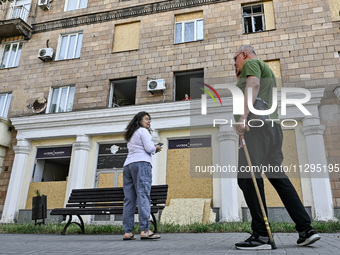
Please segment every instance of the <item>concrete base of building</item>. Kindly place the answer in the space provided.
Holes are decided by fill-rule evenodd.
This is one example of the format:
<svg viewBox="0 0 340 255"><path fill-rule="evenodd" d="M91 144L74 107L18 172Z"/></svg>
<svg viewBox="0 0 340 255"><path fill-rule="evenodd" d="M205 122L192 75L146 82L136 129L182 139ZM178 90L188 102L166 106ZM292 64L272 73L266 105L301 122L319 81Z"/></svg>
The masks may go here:
<svg viewBox="0 0 340 255"><path fill-rule="evenodd" d="M32 210L28 210L24 209L23 210L19 210L18 219L17 218L17 223L21 224L26 223L33 223L36 221L32 220ZM47 212L47 217L45 220L45 222L46 224L51 223L60 223L63 221L63 217L61 216L52 216L50 215L51 209L48 209ZM38 220L38 222L42 222L42 220Z"/></svg>
<svg viewBox="0 0 340 255"><path fill-rule="evenodd" d="M269 207L267 208L268 212L268 218L270 221L271 222L293 222L290 217L287 211L284 207ZM242 207L242 220L243 222L247 222L251 221L251 217L249 209L246 207ZM309 206L305 208L310 217L312 218L311 207Z"/></svg>
<svg viewBox="0 0 340 255"><path fill-rule="evenodd" d="M335 207L334 210L334 214L335 218L339 219L340 221L340 207Z"/></svg>

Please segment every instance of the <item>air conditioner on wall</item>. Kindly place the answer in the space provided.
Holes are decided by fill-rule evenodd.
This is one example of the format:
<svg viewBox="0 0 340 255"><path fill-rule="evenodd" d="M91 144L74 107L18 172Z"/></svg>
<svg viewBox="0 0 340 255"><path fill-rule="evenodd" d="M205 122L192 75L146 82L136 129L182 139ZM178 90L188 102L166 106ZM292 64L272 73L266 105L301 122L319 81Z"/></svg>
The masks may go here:
<svg viewBox="0 0 340 255"><path fill-rule="evenodd" d="M166 89L165 83L164 79L160 79L156 80L148 80L147 89L147 91L151 92L156 91L158 91Z"/></svg>
<svg viewBox="0 0 340 255"><path fill-rule="evenodd" d="M46 9L50 10L48 9L50 9L50 4L51 0L38 0L38 4L41 8Z"/></svg>
<svg viewBox="0 0 340 255"><path fill-rule="evenodd" d="M53 56L53 48L43 48L39 50L38 57L40 59L43 61L48 60L52 60Z"/></svg>

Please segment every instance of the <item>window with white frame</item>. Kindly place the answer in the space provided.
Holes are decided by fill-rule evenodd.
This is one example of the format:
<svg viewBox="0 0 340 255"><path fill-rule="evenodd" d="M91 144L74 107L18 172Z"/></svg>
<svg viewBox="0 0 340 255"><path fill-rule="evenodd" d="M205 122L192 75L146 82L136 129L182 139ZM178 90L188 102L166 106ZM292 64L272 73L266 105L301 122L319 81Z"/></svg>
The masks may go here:
<svg viewBox="0 0 340 255"><path fill-rule="evenodd" d="M6 68L14 67L18 66L20 58L23 45L23 42L18 42L14 43L4 44L2 51L2 59L0 67L1 69Z"/></svg>
<svg viewBox="0 0 340 255"><path fill-rule="evenodd" d="M51 113L66 112L72 111L74 98L75 91L75 87L73 86L64 86L66 87L62 87L52 88L50 93L47 113Z"/></svg>
<svg viewBox="0 0 340 255"><path fill-rule="evenodd" d="M0 96L0 117L8 118L7 117L7 116L11 99L11 93L1 93Z"/></svg>
<svg viewBox="0 0 340 255"><path fill-rule="evenodd" d="M176 16L175 31L175 43L179 43L203 40L203 12L200 12L191 14L181 15Z"/></svg>
<svg viewBox="0 0 340 255"><path fill-rule="evenodd" d="M87 6L88 0L66 0L65 5L65 11L69 11L78 9L87 8Z"/></svg>
<svg viewBox="0 0 340 255"><path fill-rule="evenodd" d="M75 33L70 34L62 35L59 41L57 53L57 59L55 60L62 60L78 58L80 57L81 48L83 36L83 35L83 32Z"/></svg>
<svg viewBox="0 0 340 255"><path fill-rule="evenodd" d="M244 6L242 7L243 25L243 32L245 33L249 33L260 32L265 31L265 23L264 16L265 18L264 11L264 5L262 4L258 4L254 5L250 5Z"/></svg>

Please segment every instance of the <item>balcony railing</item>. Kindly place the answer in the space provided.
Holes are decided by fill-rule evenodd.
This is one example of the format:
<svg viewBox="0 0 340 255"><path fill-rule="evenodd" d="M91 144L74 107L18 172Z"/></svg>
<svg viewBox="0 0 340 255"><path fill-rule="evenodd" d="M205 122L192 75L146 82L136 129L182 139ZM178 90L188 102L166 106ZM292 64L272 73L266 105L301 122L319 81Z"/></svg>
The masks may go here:
<svg viewBox="0 0 340 255"><path fill-rule="evenodd" d="M7 19L14 19L19 18L26 22L27 23L28 18L29 14L29 10L24 7L26 6L20 5L22 6L18 5L20 6L14 6L10 7L8 12Z"/></svg>
<svg viewBox="0 0 340 255"><path fill-rule="evenodd" d="M20 5L12 6L8 8L0 10L0 37L10 37L14 36L23 35L26 39L30 39L32 34L33 30L31 26L31 17L29 16L30 4Z"/></svg>

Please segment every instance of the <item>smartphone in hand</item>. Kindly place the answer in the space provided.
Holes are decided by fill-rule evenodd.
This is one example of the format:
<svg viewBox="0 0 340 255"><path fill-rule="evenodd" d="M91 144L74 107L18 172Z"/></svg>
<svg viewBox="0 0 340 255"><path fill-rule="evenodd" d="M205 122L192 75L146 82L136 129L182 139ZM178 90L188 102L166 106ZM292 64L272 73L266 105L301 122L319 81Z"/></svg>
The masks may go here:
<svg viewBox="0 0 340 255"><path fill-rule="evenodd" d="M155 145L161 146L164 144L160 142Z"/></svg>

